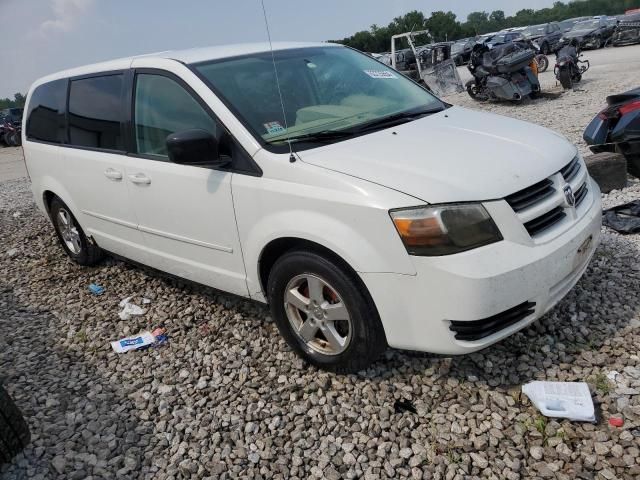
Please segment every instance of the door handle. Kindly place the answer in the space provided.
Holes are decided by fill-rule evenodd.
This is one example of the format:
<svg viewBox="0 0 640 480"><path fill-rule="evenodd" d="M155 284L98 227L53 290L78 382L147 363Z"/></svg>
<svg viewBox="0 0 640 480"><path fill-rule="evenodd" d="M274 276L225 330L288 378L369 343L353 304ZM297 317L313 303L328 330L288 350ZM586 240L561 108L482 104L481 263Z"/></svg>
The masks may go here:
<svg viewBox="0 0 640 480"><path fill-rule="evenodd" d="M144 174L142 173L135 173L137 174L128 175L129 178L132 183L139 184L149 184L151 183L151 179Z"/></svg>
<svg viewBox="0 0 640 480"><path fill-rule="evenodd" d="M123 176L121 172L116 170L112 168L108 168L104 171L104 175L108 178L112 180L122 180Z"/></svg>

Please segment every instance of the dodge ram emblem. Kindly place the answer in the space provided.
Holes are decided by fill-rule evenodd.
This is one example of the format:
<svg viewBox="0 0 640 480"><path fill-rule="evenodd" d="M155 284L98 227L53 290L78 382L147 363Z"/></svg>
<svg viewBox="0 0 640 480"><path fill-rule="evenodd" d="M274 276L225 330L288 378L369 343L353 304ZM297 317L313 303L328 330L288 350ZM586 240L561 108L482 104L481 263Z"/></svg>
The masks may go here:
<svg viewBox="0 0 640 480"><path fill-rule="evenodd" d="M574 193L571 186L567 183L563 188L563 192L565 199L566 202L569 207L575 207L576 201Z"/></svg>

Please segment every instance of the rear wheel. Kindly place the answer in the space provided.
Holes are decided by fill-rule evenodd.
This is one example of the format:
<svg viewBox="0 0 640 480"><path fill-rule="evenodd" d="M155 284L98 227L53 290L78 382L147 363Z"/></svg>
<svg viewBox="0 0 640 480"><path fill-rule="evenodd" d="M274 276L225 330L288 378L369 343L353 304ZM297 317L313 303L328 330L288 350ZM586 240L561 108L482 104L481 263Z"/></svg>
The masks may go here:
<svg viewBox="0 0 640 480"><path fill-rule="evenodd" d="M293 349L310 363L320 368L341 373L354 372L368 367L386 348L386 339L377 311L363 284L355 274L337 262L314 252L306 251L292 251L282 256L274 265L269 275L267 290L271 311L281 334Z"/></svg>
<svg viewBox="0 0 640 480"><path fill-rule="evenodd" d="M50 214L56 233L63 248L69 257L75 262L81 265L87 266L94 265L100 261L104 256L104 252L96 245L89 241L76 219L67 206L57 196L51 201L50 210Z"/></svg>
<svg viewBox="0 0 640 480"><path fill-rule="evenodd" d="M558 76L560 82L562 86L565 90L571 89L572 88L572 84L571 75L569 69L565 68L561 69L560 70Z"/></svg>
<svg viewBox="0 0 640 480"><path fill-rule="evenodd" d="M30 442L30 434L27 424L19 410L4 388L0 384L0 465L4 463L8 462Z"/></svg>
<svg viewBox="0 0 640 480"><path fill-rule="evenodd" d="M538 72L540 73L544 72L548 69L549 63L548 57L545 55L537 55L535 59L538 67Z"/></svg>

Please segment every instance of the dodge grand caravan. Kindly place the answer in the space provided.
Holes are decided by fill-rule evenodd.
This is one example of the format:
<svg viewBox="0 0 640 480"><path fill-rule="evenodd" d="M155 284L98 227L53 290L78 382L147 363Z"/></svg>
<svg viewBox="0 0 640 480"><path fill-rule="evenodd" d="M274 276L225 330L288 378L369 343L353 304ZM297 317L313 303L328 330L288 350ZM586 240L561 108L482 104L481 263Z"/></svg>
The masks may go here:
<svg viewBox="0 0 640 480"><path fill-rule="evenodd" d="M37 81L29 91L23 131L24 151L36 203L52 222L63 249L77 264L92 265L109 252L205 285L269 304L280 332L295 351L316 366L340 372L363 369L388 346L447 354L477 351L516 332L546 313L573 287L584 272L598 242L601 222L600 194L576 148L558 134L532 124L449 105L371 57L335 44L288 44L246 45L199 49L128 58L62 72Z"/></svg>

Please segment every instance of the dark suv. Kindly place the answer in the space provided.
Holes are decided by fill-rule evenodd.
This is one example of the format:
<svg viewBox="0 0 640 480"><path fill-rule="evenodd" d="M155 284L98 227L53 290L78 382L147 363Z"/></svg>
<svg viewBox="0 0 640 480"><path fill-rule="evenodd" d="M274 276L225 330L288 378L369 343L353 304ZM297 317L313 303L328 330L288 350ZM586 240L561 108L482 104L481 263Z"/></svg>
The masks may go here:
<svg viewBox="0 0 640 480"><path fill-rule="evenodd" d="M539 46L541 53L546 55L552 53L558 49L563 32L558 22L551 22L551 23L529 26L521 31L522 35L534 42Z"/></svg>

